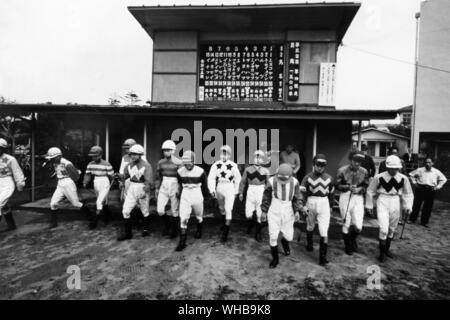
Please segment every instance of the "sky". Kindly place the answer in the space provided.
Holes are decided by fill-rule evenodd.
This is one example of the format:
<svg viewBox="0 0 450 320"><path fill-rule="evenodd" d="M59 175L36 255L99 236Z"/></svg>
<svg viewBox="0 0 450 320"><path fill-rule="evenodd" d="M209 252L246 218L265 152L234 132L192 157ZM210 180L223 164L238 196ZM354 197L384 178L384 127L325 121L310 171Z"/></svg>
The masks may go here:
<svg viewBox="0 0 450 320"><path fill-rule="evenodd" d="M144 103L151 98L152 40L128 11L126 6L163 5L245 4L257 4L277 3L276 0L191 1L105 0L0 0L0 96L22 103L38 103L51 102L55 104L75 103L82 104L108 104L108 98L134 91ZM395 109L412 104L414 77L415 15L419 10L421 0L358 0L362 4L338 51L337 89L336 108L341 109ZM295 1L283 0L279 3L302 3L307 1ZM342 0L330 0L326 2L353 2Z"/></svg>

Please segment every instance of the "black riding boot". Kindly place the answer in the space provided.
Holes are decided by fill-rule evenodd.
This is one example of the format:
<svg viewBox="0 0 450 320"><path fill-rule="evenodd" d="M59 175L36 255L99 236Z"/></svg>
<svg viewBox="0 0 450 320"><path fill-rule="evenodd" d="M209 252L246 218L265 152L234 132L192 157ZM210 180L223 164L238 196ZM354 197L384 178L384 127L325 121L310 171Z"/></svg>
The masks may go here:
<svg viewBox="0 0 450 320"><path fill-rule="evenodd" d="M84 213L86 220L91 221L92 219L92 213L85 203L83 203L82 207L80 209L81 212Z"/></svg>
<svg viewBox="0 0 450 320"><path fill-rule="evenodd" d="M198 239L202 237L202 222L197 222L197 229L194 237Z"/></svg>
<svg viewBox="0 0 450 320"><path fill-rule="evenodd" d="M182 251L186 246L186 240L187 238L186 229L181 229L180 236L180 238L178 246L176 247L176 251Z"/></svg>
<svg viewBox="0 0 450 320"><path fill-rule="evenodd" d="M162 236L165 236L169 235L170 227L170 217L166 214L165 213L162 217L164 225L164 230L163 228Z"/></svg>
<svg viewBox="0 0 450 320"><path fill-rule="evenodd" d="M378 259L380 262L384 262L386 259L386 240L383 240L379 239L379 250L380 254L378 258Z"/></svg>
<svg viewBox="0 0 450 320"><path fill-rule="evenodd" d="M289 241L287 241L284 237L283 239L282 237L281 242L284 252L285 255L288 256L290 255L290 252Z"/></svg>
<svg viewBox="0 0 450 320"><path fill-rule="evenodd" d="M253 219L248 219L247 222L247 234L251 234L251 233L253 226Z"/></svg>
<svg viewBox="0 0 450 320"><path fill-rule="evenodd" d="M178 224L179 218L177 217L171 217L171 231L170 238L173 239L177 237L178 232L179 222Z"/></svg>
<svg viewBox="0 0 450 320"><path fill-rule="evenodd" d="M50 210L50 224L49 222L50 228L54 228L57 227L58 221L58 211L60 210Z"/></svg>
<svg viewBox="0 0 450 320"><path fill-rule="evenodd" d="M222 242L226 242L228 240L228 236L230 227L229 225L224 225L223 228L221 239Z"/></svg>
<svg viewBox="0 0 450 320"><path fill-rule="evenodd" d="M386 241L386 248L385 255L389 258L393 259L394 257L394 256L390 250L390 246L391 244L392 238L390 238L388 237Z"/></svg>
<svg viewBox="0 0 450 320"><path fill-rule="evenodd" d="M327 243L325 243L325 237L320 237L319 257L319 265L324 266L329 262L326 257L327 253Z"/></svg>
<svg viewBox="0 0 450 320"><path fill-rule="evenodd" d="M345 253L348 255L353 255L352 247L351 243L350 236L349 234L346 234L342 233L345 247Z"/></svg>
<svg viewBox="0 0 450 320"><path fill-rule="evenodd" d="M307 243L306 247L307 251L308 251L312 252L313 250L313 231L307 231Z"/></svg>
<svg viewBox="0 0 450 320"><path fill-rule="evenodd" d="M127 218L129 219L124 219L123 226L123 231L122 235L119 236L117 240L120 241L129 240L127 239L132 239L132 225L131 218Z"/></svg>
<svg viewBox="0 0 450 320"><path fill-rule="evenodd" d="M94 229L97 227L98 222L100 215L95 213L93 213L91 217L91 219L89 223L89 229L93 230Z"/></svg>
<svg viewBox="0 0 450 320"><path fill-rule="evenodd" d="M150 232L150 216L148 216L143 218L143 225L142 236L145 237L149 236Z"/></svg>
<svg viewBox="0 0 450 320"><path fill-rule="evenodd" d="M275 268L278 264L279 263L278 246L269 247L271 248L272 260L270 263L269 267L271 268Z"/></svg>
<svg viewBox="0 0 450 320"><path fill-rule="evenodd" d="M12 211L10 208L9 210L6 214L5 212L5 220L7 224L7 231L14 230L17 228L13 217Z"/></svg>
<svg viewBox="0 0 450 320"><path fill-rule="evenodd" d="M263 241L262 240L262 236L261 233L262 225L261 223L257 223L256 226L255 240L259 242Z"/></svg>
<svg viewBox="0 0 450 320"><path fill-rule="evenodd" d="M109 207L108 205L104 205L102 211L101 210L101 215L100 217L103 222L103 223L107 224L109 222L110 214Z"/></svg>
<svg viewBox="0 0 450 320"><path fill-rule="evenodd" d="M358 247L357 242L356 240L359 234L359 232L354 228L352 228L351 232L348 234L350 235L351 249L352 251L357 253L358 251Z"/></svg>

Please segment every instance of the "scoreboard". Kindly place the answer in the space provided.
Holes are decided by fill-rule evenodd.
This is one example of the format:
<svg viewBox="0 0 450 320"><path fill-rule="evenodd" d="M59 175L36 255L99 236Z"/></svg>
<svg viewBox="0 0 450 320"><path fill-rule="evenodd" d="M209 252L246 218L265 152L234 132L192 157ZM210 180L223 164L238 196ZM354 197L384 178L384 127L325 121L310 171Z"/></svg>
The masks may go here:
<svg viewBox="0 0 450 320"><path fill-rule="evenodd" d="M283 44L268 44L254 43L256 44L216 45L200 45L199 72L199 101L249 101L266 102L283 101L284 82L283 75L285 56L285 48Z"/></svg>

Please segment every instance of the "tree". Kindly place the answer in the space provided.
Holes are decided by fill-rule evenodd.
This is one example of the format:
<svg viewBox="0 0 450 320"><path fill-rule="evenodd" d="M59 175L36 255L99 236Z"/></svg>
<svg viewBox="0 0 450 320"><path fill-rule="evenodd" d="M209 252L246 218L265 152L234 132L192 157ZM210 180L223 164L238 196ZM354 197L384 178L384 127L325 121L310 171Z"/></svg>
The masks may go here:
<svg viewBox="0 0 450 320"><path fill-rule="evenodd" d="M399 125L392 125L388 126L389 131L392 133L408 137L410 137L411 133L411 128L408 127L401 124L397 124Z"/></svg>
<svg viewBox="0 0 450 320"><path fill-rule="evenodd" d="M28 144L27 140L29 138L31 115L25 115L17 113L10 113L0 112L0 137L2 137L11 143L12 152L14 152L16 146L18 142L22 144ZM17 101L8 99L3 96L0 96L0 104L15 104Z"/></svg>
<svg viewBox="0 0 450 320"><path fill-rule="evenodd" d="M137 102L141 101L138 96L134 91L129 91L124 97L124 99L127 103L127 105L132 106L136 104Z"/></svg>
<svg viewBox="0 0 450 320"><path fill-rule="evenodd" d="M118 93L115 93L109 97L108 100L108 104L112 106L117 106L121 104L121 99L124 99L118 95L116 94Z"/></svg>

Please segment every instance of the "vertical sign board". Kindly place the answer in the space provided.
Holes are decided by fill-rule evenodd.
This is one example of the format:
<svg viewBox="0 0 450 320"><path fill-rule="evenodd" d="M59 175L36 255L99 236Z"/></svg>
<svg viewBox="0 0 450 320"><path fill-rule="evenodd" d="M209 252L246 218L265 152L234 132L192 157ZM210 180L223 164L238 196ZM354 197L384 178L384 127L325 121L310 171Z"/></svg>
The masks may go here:
<svg viewBox="0 0 450 320"><path fill-rule="evenodd" d="M320 66L319 94L319 103L318 101L319 106L335 106L335 93L336 71L336 63L321 63Z"/></svg>
<svg viewBox="0 0 450 320"><path fill-rule="evenodd" d="M300 42L289 42L289 52L288 75L288 91L287 95L288 101L297 101L299 98L299 89L300 67Z"/></svg>

